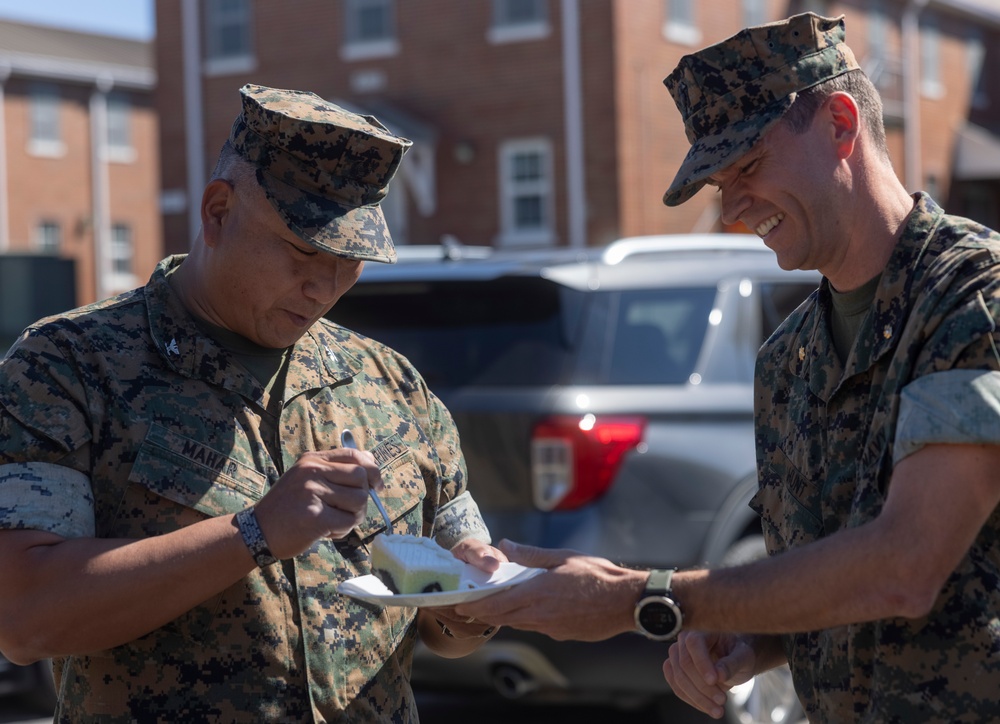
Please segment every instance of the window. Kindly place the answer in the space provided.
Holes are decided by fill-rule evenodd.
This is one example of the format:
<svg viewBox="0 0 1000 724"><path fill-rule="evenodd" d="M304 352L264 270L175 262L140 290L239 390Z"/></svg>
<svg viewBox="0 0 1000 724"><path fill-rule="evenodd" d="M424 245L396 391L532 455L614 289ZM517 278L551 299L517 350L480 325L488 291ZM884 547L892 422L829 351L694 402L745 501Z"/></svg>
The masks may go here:
<svg viewBox="0 0 1000 724"><path fill-rule="evenodd" d="M924 95L934 98L938 98L944 96L944 88L941 82L940 69L940 32L937 22L933 16L925 16L921 23L920 42L920 61L921 89Z"/></svg>
<svg viewBox="0 0 1000 724"><path fill-rule="evenodd" d="M554 242L554 225L552 215L552 153L550 143L544 139L528 139L506 142L500 148L501 230L500 243L550 244Z"/></svg>
<svg viewBox="0 0 1000 724"><path fill-rule="evenodd" d="M132 266L133 248L131 228L124 224L113 224L111 231L110 257L112 274L117 277L132 275Z"/></svg>
<svg viewBox="0 0 1000 724"><path fill-rule="evenodd" d="M29 104L30 126L29 152L35 155L52 156L59 156L65 153L65 146L62 140L60 120L60 95L58 87L50 84L36 84L31 88Z"/></svg>
<svg viewBox="0 0 1000 724"><path fill-rule="evenodd" d="M384 342L410 359L432 389L474 386L546 386L571 382L566 376L573 372L586 294L539 278L502 276L491 280L432 280L357 284L339 300L328 316L331 320Z"/></svg>
<svg viewBox="0 0 1000 724"><path fill-rule="evenodd" d="M492 22L488 35L488 40L493 43L501 43L540 39L548 36L550 32L548 13L548 0L493 0Z"/></svg>
<svg viewBox="0 0 1000 724"><path fill-rule="evenodd" d="M48 221L41 221L36 228L35 237L35 244L36 248L40 253L53 254L58 254L61 246L61 230L58 222Z"/></svg>
<svg viewBox="0 0 1000 724"><path fill-rule="evenodd" d="M971 106L976 109L989 108L989 97L986 90L985 76L984 72L985 44L981 30L977 28L972 30L967 40L966 51L966 59L968 76L970 80Z"/></svg>
<svg viewBox="0 0 1000 724"><path fill-rule="evenodd" d="M109 159L121 162L129 162L134 160L135 152L132 144L131 127L131 104L128 96L122 93L110 93L107 98L107 138Z"/></svg>
<svg viewBox="0 0 1000 724"><path fill-rule="evenodd" d="M610 384L683 384L690 378L702 346L716 292L714 287L630 291L621 293L617 306L618 314L612 326L614 333L607 379Z"/></svg>
<svg viewBox="0 0 1000 724"><path fill-rule="evenodd" d="M358 60L395 55L400 51L396 34L395 11L395 0L346 0L344 5L345 17L344 27L345 31L344 44L341 50L341 57L345 60Z"/></svg>
<svg viewBox="0 0 1000 724"><path fill-rule="evenodd" d="M966 186L962 194L965 202L964 215L992 228L996 228L1000 220L1000 215L997 210L998 207L995 196L988 185L979 183Z"/></svg>
<svg viewBox="0 0 1000 724"><path fill-rule="evenodd" d="M768 22L766 0L743 0L743 15L744 19L743 26L747 27L760 25Z"/></svg>
<svg viewBox="0 0 1000 724"><path fill-rule="evenodd" d="M781 323L812 293L817 289L817 283L765 282L760 284L761 312L761 330L760 344L764 343Z"/></svg>
<svg viewBox="0 0 1000 724"><path fill-rule="evenodd" d="M255 63L252 42L251 0L205 0L205 72L212 75L245 72L253 69Z"/></svg>
<svg viewBox="0 0 1000 724"><path fill-rule="evenodd" d="M694 0L666 0L666 19L663 32L667 40L684 45L695 45L701 42L702 34L697 25L695 14L696 8Z"/></svg>

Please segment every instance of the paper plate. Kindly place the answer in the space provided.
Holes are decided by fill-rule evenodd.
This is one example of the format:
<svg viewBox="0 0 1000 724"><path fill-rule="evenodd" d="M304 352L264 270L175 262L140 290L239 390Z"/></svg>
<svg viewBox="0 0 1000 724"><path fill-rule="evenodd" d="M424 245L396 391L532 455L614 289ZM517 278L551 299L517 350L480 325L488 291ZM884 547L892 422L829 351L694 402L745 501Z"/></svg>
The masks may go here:
<svg viewBox="0 0 1000 724"><path fill-rule="evenodd" d="M394 594L380 579L373 575L367 575L350 579L340 583L337 587L338 591L359 600L382 606L410 606L421 607L448 606L479 599L528 580L545 571L541 568L528 568L515 563L504 562L494 574L488 574L472 566L467 564L460 580L460 590L413 594Z"/></svg>

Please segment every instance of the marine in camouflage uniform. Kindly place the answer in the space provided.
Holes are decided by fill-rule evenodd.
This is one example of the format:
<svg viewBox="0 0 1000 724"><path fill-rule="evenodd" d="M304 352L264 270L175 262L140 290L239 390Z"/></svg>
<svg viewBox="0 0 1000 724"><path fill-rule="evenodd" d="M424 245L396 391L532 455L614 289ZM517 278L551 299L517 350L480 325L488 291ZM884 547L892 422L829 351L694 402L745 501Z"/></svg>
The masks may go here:
<svg viewBox="0 0 1000 724"><path fill-rule="evenodd" d="M871 314L864 319L850 357L841 365L831 334L831 293L828 281L788 318L761 350L756 369L756 436L761 486L751 505L762 517L769 553L782 552L873 520L881 512L894 464L928 443L1000 443L1000 357L997 353L995 320L1000 316L1000 234L965 219L946 215L928 196L921 194L879 284ZM796 686L811 722L985 722L996 717L1000 687L1000 511L995 510L958 567L953 571L926 618L893 618L786 636L784 642Z"/></svg>
<svg viewBox="0 0 1000 724"><path fill-rule="evenodd" d="M381 495L396 532L435 537L446 549L469 537L490 540L466 485L466 472L453 419L407 360L384 345L321 319L289 349L285 384L269 390L191 315L169 282L184 256L163 260L145 287L31 326L0 364L0 529L35 529L69 538L146 539L252 507L305 452L338 448L341 429L352 428L359 447L374 453L385 487ZM417 722L409 676L416 637L415 608L371 606L337 593L336 583L371 572L368 545L385 525L372 505L363 521L344 539L321 538L302 554L263 566L169 623L122 646L57 658L54 663L60 698L56 722ZM407 145L370 119L352 115L312 95L247 85L229 143L257 168L258 181L289 228L322 251L344 257L391 261L395 256L377 204ZM311 154L340 161L333 171L309 164ZM299 193L304 173L315 182L310 194ZM341 223L316 223L335 216Z"/></svg>
<svg viewBox="0 0 1000 724"><path fill-rule="evenodd" d="M872 521L882 512L895 464L930 443L1000 445L1000 361L995 320L1000 318L1000 235L969 220L946 215L927 195L919 194L877 286L872 305L843 361L834 340L832 288L828 279L775 333L760 351L756 368L755 421L760 487L751 504L762 517L769 554L781 553ZM995 509L925 617L886 619L782 636L800 700L812 722L988 721L996 717L1000 687L1000 513ZM692 147L663 201L670 206L685 202L720 170L735 164L784 116L800 91L859 67L844 39L844 21L806 14L744 31L723 42L685 58L665 81L682 115Z"/></svg>
<svg viewBox="0 0 1000 724"><path fill-rule="evenodd" d="M761 514L769 559L707 570L635 571L594 556L528 547L504 547L514 562L550 569L532 580L459 608L461 612L566 639L598 640L631 630L674 641L662 671L673 692L693 706L721 719L731 688L788 661L807 717L814 722L907 723L997 720L1000 673L1000 367L995 320L1000 316L1000 235L968 220L948 216L925 194L910 195L895 174L885 142L881 102L845 41L845 21L807 13L744 31L684 58L665 81L684 120L691 149L663 199L668 206L683 203L708 182L718 187L722 222L744 222L775 254L781 268L819 269L825 281L759 350L755 394L759 488L751 504ZM789 718L796 716L788 701L780 702Z"/></svg>

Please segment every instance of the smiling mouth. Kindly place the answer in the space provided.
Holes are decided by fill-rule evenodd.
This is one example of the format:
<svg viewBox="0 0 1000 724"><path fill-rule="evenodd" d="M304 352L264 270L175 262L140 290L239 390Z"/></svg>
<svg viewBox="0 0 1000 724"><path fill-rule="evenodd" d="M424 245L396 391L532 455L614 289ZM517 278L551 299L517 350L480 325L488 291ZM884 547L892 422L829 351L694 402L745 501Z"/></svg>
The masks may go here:
<svg viewBox="0 0 1000 724"><path fill-rule="evenodd" d="M764 237L784 219L784 213L778 213L764 221L755 228L755 233L762 238Z"/></svg>

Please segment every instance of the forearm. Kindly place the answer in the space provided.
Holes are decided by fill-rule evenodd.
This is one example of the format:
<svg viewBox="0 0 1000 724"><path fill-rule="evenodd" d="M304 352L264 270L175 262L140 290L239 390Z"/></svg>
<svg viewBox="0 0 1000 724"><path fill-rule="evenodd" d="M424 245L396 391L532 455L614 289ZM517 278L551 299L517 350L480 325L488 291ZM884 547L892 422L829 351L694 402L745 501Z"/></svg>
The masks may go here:
<svg viewBox="0 0 1000 724"><path fill-rule="evenodd" d="M685 627L708 631L738 631L761 634L779 634L822 629L858 622L909 614L910 610L905 574L887 546L878 526L869 524L782 554L739 567L679 572L674 579L674 592L685 611Z"/></svg>
<svg viewBox="0 0 1000 724"><path fill-rule="evenodd" d="M675 591L692 629L762 633L784 633L818 630L847 624L894 617L917 618L929 614L946 580L967 553L988 518L1000 503L1000 488L995 471L1000 467L1000 445L929 445L897 464L881 514L864 525L839 531L829 537L743 567L681 573L674 579Z"/></svg>
<svg viewBox="0 0 1000 724"><path fill-rule="evenodd" d="M50 657L99 650L126 643L167 623L243 578L254 568L254 562L230 516L221 516L163 535L141 540L65 539L34 531L6 531L0 568L5 584L0 592L0 618L3 622L0 649L20 662ZM15 535L19 537L17 546L8 545Z"/></svg>

